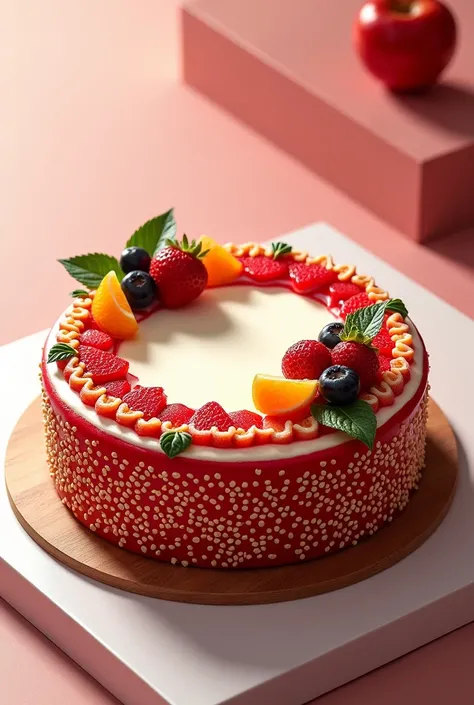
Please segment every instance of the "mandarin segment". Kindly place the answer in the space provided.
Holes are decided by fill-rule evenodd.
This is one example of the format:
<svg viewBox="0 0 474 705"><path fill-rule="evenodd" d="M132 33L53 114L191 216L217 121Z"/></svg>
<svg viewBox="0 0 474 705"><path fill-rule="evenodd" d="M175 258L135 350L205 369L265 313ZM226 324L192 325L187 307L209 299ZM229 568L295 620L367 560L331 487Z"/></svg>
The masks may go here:
<svg viewBox="0 0 474 705"><path fill-rule="evenodd" d="M202 236L200 240L203 250L209 250L202 261L208 273L208 287L220 286L229 284L239 277L242 271L243 266L241 262L223 247L208 236Z"/></svg>
<svg viewBox="0 0 474 705"><path fill-rule="evenodd" d="M138 324L135 318L128 302L122 290L115 271L111 271L104 277L97 290L92 305L92 313L95 323L105 332L115 338L122 339L129 339L134 337L138 330Z"/></svg>
<svg viewBox="0 0 474 705"><path fill-rule="evenodd" d="M318 380L297 380L289 379L267 375L258 374L254 377L252 389L252 395L254 404L257 410L269 416L279 416L293 412L300 408L305 407L313 400L317 392L318 386Z"/></svg>

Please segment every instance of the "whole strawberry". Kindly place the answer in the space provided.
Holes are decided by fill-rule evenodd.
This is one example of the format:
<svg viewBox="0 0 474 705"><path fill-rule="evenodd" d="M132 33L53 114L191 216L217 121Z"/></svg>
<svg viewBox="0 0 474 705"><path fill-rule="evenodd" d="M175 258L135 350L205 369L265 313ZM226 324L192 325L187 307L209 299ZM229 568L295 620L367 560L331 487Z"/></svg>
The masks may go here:
<svg viewBox="0 0 474 705"><path fill-rule="evenodd" d="M367 389L374 385L378 380L379 364L377 353L371 348L366 345L354 342L341 342L335 346L331 352L332 362L333 365L341 365L353 369L359 376L361 385L361 389Z"/></svg>
<svg viewBox="0 0 474 705"><path fill-rule="evenodd" d="M318 379L323 371L332 364L330 351L320 342L313 340L301 340L291 346L284 355L282 361L282 371L284 376L289 379Z"/></svg>
<svg viewBox="0 0 474 705"><path fill-rule="evenodd" d="M160 250L153 256L150 266L150 274L158 286L158 297L166 308L178 308L187 305L199 296L206 287L208 279L207 271L201 259L209 252L202 250L202 244L194 241L189 242L185 234L181 243L177 241L170 240L166 241L167 246Z"/></svg>

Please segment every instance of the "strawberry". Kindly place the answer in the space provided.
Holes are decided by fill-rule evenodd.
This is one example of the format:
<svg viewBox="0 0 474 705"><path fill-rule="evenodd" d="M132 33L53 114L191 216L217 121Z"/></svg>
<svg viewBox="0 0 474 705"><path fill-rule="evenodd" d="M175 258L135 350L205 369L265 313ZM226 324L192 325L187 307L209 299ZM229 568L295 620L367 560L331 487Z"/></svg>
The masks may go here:
<svg viewBox="0 0 474 705"><path fill-rule="evenodd" d="M180 403L175 403L169 405L164 408L159 417L162 422L166 422L167 421L172 423L173 427L178 427L189 422L194 413L194 410Z"/></svg>
<svg viewBox="0 0 474 705"><path fill-rule="evenodd" d="M373 303L365 292L361 292L345 301L342 307L340 312L341 318L345 319L348 314L353 313L357 310L361 308L365 308Z"/></svg>
<svg viewBox="0 0 474 705"><path fill-rule="evenodd" d="M373 339L371 345L378 350L380 354L391 358L392 349L394 348L394 343L391 339L390 335L386 327L382 327L380 331Z"/></svg>
<svg viewBox="0 0 474 705"><path fill-rule="evenodd" d="M167 246L160 250L153 256L150 267L150 274L158 286L158 297L167 308L177 308L187 305L199 296L206 287L208 280L208 273L202 261L207 252L202 250L202 243L190 242L184 235L182 243L167 240Z"/></svg>
<svg viewBox="0 0 474 705"><path fill-rule="evenodd" d="M125 360L117 356L110 352L100 350L91 346L79 345L79 357L80 361L85 363L86 367L86 371L92 374L92 378L95 384L101 384L105 382L121 379L125 377L128 371L129 363Z"/></svg>
<svg viewBox="0 0 474 705"><path fill-rule="evenodd" d="M284 259L278 259L267 257L262 255L254 257L245 257L239 258L243 265L243 272L253 279L259 282L266 282L279 279L286 278L288 274L288 262Z"/></svg>
<svg viewBox="0 0 474 705"><path fill-rule="evenodd" d="M293 262L289 266L289 276L293 283L293 289L298 293L306 294L310 292L317 291L337 280L337 273L322 266L317 264L309 264Z"/></svg>
<svg viewBox="0 0 474 705"><path fill-rule="evenodd" d="M258 428L263 428L263 420L261 415L247 410L238 410L240 411L231 412L229 415L232 420L233 424L236 428L241 428L247 431L253 426L255 426Z"/></svg>
<svg viewBox="0 0 474 705"><path fill-rule="evenodd" d="M233 420L217 402L212 401L205 404L197 410L194 413L188 424L198 430L204 431L216 426L219 431L227 431L230 427L234 425Z"/></svg>
<svg viewBox="0 0 474 705"><path fill-rule="evenodd" d="M131 386L127 379L120 379L114 381L108 382L103 385L106 389L109 396L113 396L118 398L122 398L131 390Z"/></svg>
<svg viewBox="0 0 474 705"><path fill-rule="evenodd" d="M379 364L379 378L380 378L383 372L392 370L391 369L391 364L392 358L384 355L380 355L378 356Z"/></svg>
<svg viewBox="0 0 474 705"><path fill-rule="evenodd" d="M318 379L325 368L331 366L331 354L327 347L318 341L312 340L301 340L290 347L286 352L282 360L282 371L284 376L289 379Z"/></svg>
<svg viewBox="0 0 474 705"><path fill-rule="evenodd" d="M361 288L355 284L348 282L341 282L339 281L332 284L329 289L330 297L329 305L333 307L337 306L354 296L361 293Z"/></svg>
<svg viewBox="0 0 474 705"><path fill-rule="evenodd" d="M110 349L113 345L113 341L111 337L106 333L100 330L96 329L89 329L80 335L80 343L84 345L88 345L105 351Z"/></svg>
<svg viewBox="0 0 474 705"><path fill-rule="evenodd" d="M154 417L158 417L160 413L166 406L167 398L162 387L143 387L137 384L131 391L124 395L123 402L127 404L131 410L144 412L144 420L148 420Z"/></svg>
<svg viewBox="0 0 474 705"><path fill-rule="evenodd" d="M283 432L285 428L286 420L285 418L276 416L270 416L268 415L263 418L263 428L267 429L270 428L279 433Z"/></svg>
<svg viewBox="0 0 474 705"><path fill-rule="evenodd" d="M379 363L377 354L374 350L367 346L356 342L341 342L331 351L332 365L342 365L350 368L356 372L359 376L362 390L370 387L377 382L379 368Z"/></svg>

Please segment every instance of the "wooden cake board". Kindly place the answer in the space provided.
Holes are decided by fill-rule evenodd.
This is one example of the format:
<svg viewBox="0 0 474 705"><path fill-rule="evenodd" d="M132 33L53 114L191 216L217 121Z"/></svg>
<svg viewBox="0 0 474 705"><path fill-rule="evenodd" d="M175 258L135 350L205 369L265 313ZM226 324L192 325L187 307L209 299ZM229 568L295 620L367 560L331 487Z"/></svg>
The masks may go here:
<svg viewBox="0 0 474 705"><path fill-rule="evenodd" d="M458 467L457 447L453 432L441 409L430 399L429 411L426 468L418 491L414 493L406 509L388 525L367 540L356 546L326 557L305 563L281 567L230 571L213 569L183 568L145 558L112 545L93 534L76 521L59 499L50 477L43 448L44 443L40 401L36 400L24 413L17 424L9 442L5 467L7 491L13 511L23 528L42 548L68 567L88 577L119 589L168 600L200 604L233 605L271 603L303 598L338 589L365 579L393 565L418 548L437 528L447 513L455 493Z"/></svg>

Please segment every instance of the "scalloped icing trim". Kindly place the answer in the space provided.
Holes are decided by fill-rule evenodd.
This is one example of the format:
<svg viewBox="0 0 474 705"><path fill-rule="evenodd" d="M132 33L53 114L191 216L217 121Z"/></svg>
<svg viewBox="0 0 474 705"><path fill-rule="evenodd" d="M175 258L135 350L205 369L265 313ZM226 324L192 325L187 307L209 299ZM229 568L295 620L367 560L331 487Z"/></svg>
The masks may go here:
<svg viewBox="0 0 474 705"><path fill-rule="evenodd" d="M76 391L85 405L93 407L98 415L114 420L119 424L134 430L140 436L158 438L166 431L173 430L189 432L192 436L194 444L222 448L242 448L270 443L281 444L314 439L318 436L318 423L312 416L298 423L287 420L281 430L270 428L260 429L254 426L248 430L232 427L223 433L215 427L203 431L197 430L186 424L174 428L170 422L162 422L155 417L145 421L143 412L131 410L120 398L107 395L105 387L95 385L84 363L73 356L62 370L64 378L72 390ZM387 317L386 325L394 345L392 351L391 370L383 372L381 382L361 396L377 413L379 408L392 405L396 396L402 393L405 384L410 378L410 364L414 356L413 341L409 326L398 312ZM389 293L376 285L373 278L363 274L358 274L354 265L334 263L330 254L313 257L304 251L292 250L286 257L305 264L318 264L336 272L340 281L352 282L365 291L372 302L383 301L389 298ZM67 343L76 350L79 346L79 339L91 318L91 310L94 291L87 297L74 299L72 304L59 324L59 331L56 337L57 342ZM236 257L274 256L271 247L252 242L241 245L225 244L225 249Z"/></svg>

